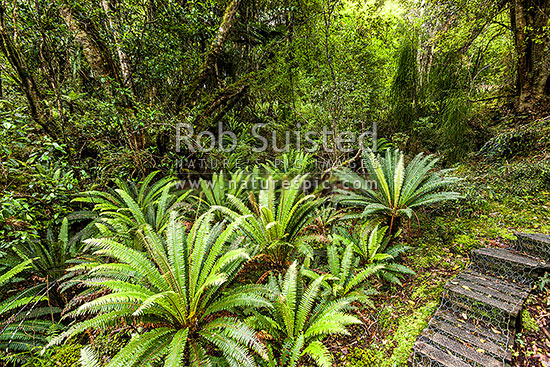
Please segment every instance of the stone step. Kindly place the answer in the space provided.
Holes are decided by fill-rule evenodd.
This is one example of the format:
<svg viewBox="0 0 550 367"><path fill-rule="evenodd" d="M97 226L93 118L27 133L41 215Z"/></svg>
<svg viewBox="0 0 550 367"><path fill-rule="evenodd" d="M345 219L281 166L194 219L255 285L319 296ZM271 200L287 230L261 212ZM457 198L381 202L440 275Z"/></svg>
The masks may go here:
<svg viewBox="0 0 550 367"><path fill-rule="evenodd" d="M440 349L422 341L417 341L414 346L412 355L408 362L409 367L429 367L433 366L454 367L472 367L461 359L450 354Z"/></svg>
<svg viewBox="0 0 550 367"><path fill-rule="evenodd" d="M453 367L460 366L502 367L511 361L511 354L509 346L513 343L513 338L485 325L474 324L475 319L465 319L461 316L444 309L439 309L434 315L429 325L424 331L415 344L409 362L409 366L430 366L437 365Z"/></svg>
<svg viewBox="0 0 550 367"><path fill-rule="evenodd" d="M433 320L440 320L445 322L450 325L463 330L466 332L489 341L494 344L505 349L511 343L513 343L513 339L510 333L500 331L490 325L486 325L480 322L476 319L470 318L464 314L457 314L449 310L442 308L435 313Z"/></svg>
<svg viewBox="0 0 550 367"><path fill-rule="evenodd" d="M529 288L524 285L506 281L502 279L471 270L467 270L456 277L447 282L443 296L448 308L466 316L468 318L478 319L489 325L502 329L514 328L516 319L529 293Z"/></svg>
<svg viewBox="0 0 550 367"><path fill-rule="evenodd" d="M544 271L548 269L548 265L544 260L531 256L522 254L514 250L499 248L483 248L472 251L472 266L480 272L498 277L516 281L516 282L528 284L538 277Z"/></svg>
<svg viewBox="0 0 550 367"><path fill-rule="evenodd" d="M513 241L513 245L514 249L520 252L533 256L540 258L550 263L550 235L541 234L537 233L516 233L517 240Z"/></svg>

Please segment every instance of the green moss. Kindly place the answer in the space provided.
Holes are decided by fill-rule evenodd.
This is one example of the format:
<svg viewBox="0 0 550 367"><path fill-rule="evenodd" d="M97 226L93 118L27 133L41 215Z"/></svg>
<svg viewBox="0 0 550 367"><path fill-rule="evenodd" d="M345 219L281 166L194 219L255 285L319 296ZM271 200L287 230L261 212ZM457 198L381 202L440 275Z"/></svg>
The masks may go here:
<svg viewBox="0 0 550 367"><path fill-rule="evenodd" d="M464 250L469 251L473 249L479 248L482 247L482 246L478 238L475 238L474 236L466 234L462 234L464 235L459 235L455 237L455 241L458 245L462 246Z"/></svg>
<svg viewBox="0 0 550 367"><path fill-rule="evenodd" d="M115 356L128 342L131 338L130 332L126 331L111 333L107 331L102 331L101 333L94 337L91 346L99 355L111 358Z"/></svg>
<svg viewBox="0 0 550 367"><path fill-rule="evenodd" d="M374 367L378 366L379 361L384 360L384 355L381 350L354 348L351 352L347 357L347 365L357 367Z"/></svg>
<svg viewBox="0 0 550 367"><path fill-rule="evenodd" d="M529 333L536 333L540 331L540 328L527 309L524 309L521 314L522 321L522 325L524 330Z"/></svg>
<svg viewBox="0 0 550 367"><path fill-rule="evenodd" d="M80 366L79 362L80 356L80 351L83 346L78 343L69 343L58 346L54 346L46 350L44 354L41 354L41 349L38 349L32 353L23 366L24 367L57 367L61 366L66 367L76 367Z"/></svg>
<svg viewBox="0 0 550 367"><path fill-rule="evenodd" d="M398 324L397 329L393 335L389 337L388 342L378 348L372 344L367 348L356 347L346 357L346 366L363 367L396 367L405 366L414 344L417 338L427 325L428 320L438 306L437 302L433 301L428 303L424 306L415 310L411 315L407 315L397 319L390 317L391 313L396 312L394 308L390 307L383 309L389 311L381 311L379 315L379 321L382 327L393 329L392 325ZM401 307L407 307L404 303Z"/></svg>
<svg viewBox="0 0 550 367"><path fill-rule="evenodd" d="M430 302L423 307L418 309L410 316L401 318L399 321L399 326L392 338L396 346L390 358L382 360L379 366L384 367L405 366L411 352L413 346L417 338L425 327L427 326L428 320L437 307L437 302Z"/></svg>

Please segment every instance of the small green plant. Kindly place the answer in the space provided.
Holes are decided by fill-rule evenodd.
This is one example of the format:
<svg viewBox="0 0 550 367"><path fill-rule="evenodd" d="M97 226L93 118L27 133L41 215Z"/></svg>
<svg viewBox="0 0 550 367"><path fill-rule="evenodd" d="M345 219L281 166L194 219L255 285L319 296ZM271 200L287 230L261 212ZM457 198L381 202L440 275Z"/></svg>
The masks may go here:
<svg viewBox="0 0 550 367"><path fill-rule="evenodd" d="M51 229L48 230L44 240L38 241L29 241L24 245L15 246L11 249L22 261L33 259L31 265L35 273L51 281L58 279L65 274L66 269L71 266L71 261L74 261L78 256L83 255L85 246L75 238L70 238L69 233L69 226L68 219L64 218L57 236L56 237Z"/></svg>
<svg viewBox="0 0 550 367"><path fill-rule="evenodd" d="M253 322L257 329L267 333L270 342L268 348L270 367L296 367L308 355L319 367L329 367L333 365L333 358L323 341L327 336L341 334L348 335L347 326L362 323L355 317L345 312L350 306L351 301L347 299L339 299L327 302L321 298L321 284L326 276L321 276L314 280L309 286L305 287L297 264L295 261L288 269L285 275L271 276L267 286L270 291L273 304L273 311L267 316L256 311Z"/></svg>
<svg viewBox="0 0 550 367"><path fill-rule="evenodd" d="M76 274L66 271L71 267L77 263L84 263L96 261L97 257L93 255L91 249L84 243L80 239L79 235L70 236L69 223L67 216L62 221L58 234L54 235L53 229L48 229L46 235L39 240L27 241L26 243L13 246L11 250L3 261L10 262L17 262L32 259L31 266L32 273L45 280L41 282L38 282L26 290L32 292L44 293L48 296L49 304L56 307L63 308L67 302L66 295L63 294L65 285L69 284L68 280Z"/></svg>
<svg viewBox="0 0 550 367"><path fill-rule="evenodd" d="M372 223L368 222L362 225L357 233L349 232L341 228L337 228L337 234L333 236L346 246L351 246L361 260L360 264L364 266L384 265L375 273L385 280L392 283L401 284L400 279L406 275L414 275L415 273L409 267L393 262L410 247L402 245L388 246L392 237L388 232L388 228L376 225L372 228Z"/></svg>
<svg viewBox="0 0 550 367"><path fill-rule="evenodd" d="M329 235L334 225L335 225L343 218L344 214L342 210L337 209L332 206L323 206L316 209L315 217L311 225L310 224L310 229L315 233L325 236Z"/></svg>
<svg viewBox="0 0 550 367"><path fill-rule="evenodd" d="M543 276L539 279L538 284L540 291L545 291L548 284L550 284L550 273L546 272L545 271L544 276Z"/></svg>
<svg viewBox="0 0 550 367"><path fill-rule="evenodd" d="M212 207L227 215L232 220L241 222L239 228L253 244L252 253L258 259L263 259L276 268L285 269L296 255L313 256L313 249L306 243L303 230L314 218L315 209L322 203L313 195L304 195L301 191L301 184L306 176L301 176L290 181L288 187L283 187L278 196L275 187L275 181L270 177L266 182L267 188L260 191L257 198L251 193L250 198L250 207L246 206L242 200L232 195L227 196L235 210L224 207Z"/></svg>
<svg viewBox="0 0 550 367"><path fill-rule="evenodd" d="M229 206L231 202L227 199L229 195L242 199L245 193L250 175L247 175L243 172L230 173L230 175L227 179L223 173L213 174L211 180L200 180L200 193L198 197L195 197L199 202L204 204L205 208L208 209L214 206ZM219 212L215 212L219 219L221 219L223 213Z"/></svg>
<svg viewBox="0 0 550 367"><path fill-rule="evenodd" d="M388 227L390 232L394 233L400 225L401 218L405 216L411 219L416 208L427 205L448 200L454 200L461 197L459 193L442 191L442 189L457 181L457 177L445 176L450 170L443 170L439 172L431 172L438 160L431 155L426 156L419 154L406 166L403 153L397 149L392 151L387 149L384 157L377 156L371 151L365 152L364 163L370 177L364 178L353 172L339 170L337 174L340 180L348 187L359 187L353 191L339 189L336 201L344 205L364 208L360 217L368 219L375 218ZM376 190L371 186L374 182Z"/></svg>
<svg viewBox="0 0 550 367"><path fill-rule="evenodd" d="M117 261L92 268L85 283L99 290L110 292L85 303L69 314L74 317L96 314L93 318L79 322L49 343L54 344L88 329L101 329L120 325L121 321L139 331L111 360L107 366L142 366L163 358L169 366L188 366L213 365L214 353L231 365L257 366L250 350L266 358L266 351L250 328L233 316L232 312L241 307L271 307L270 303L259 294L256 287L227 287L235 277L248 256L245 250L235 247L233 238L239 221L233 223L223 230L222 223L211 226L213 214L209 212L198 218L188 236L173 212L164 238L155 233L149 225L137 230L137 236L143 243L146 253L135 250L111 239L88 239L89 243L97 247L102 254Z"/></svg>
<svg viewBox="0 0 550 367"><path fill-rule="evenodd" d="M339 236L333 236L333 240L327 247L327 255L330 275L320 275L309 269L302 269L304 275L312 279L316 279L323 276L325 279L322 284L329 290L329 299L340 299L345 298L362 303L373 307L374 305L369 297L377 293L375 290L371 289L365 284L369 277L373 276L384 269L385 265L383 264L374 265L370 264L356 273L359 263L359 259L353 254L353 243L347 242L342 256L338 252L342 238Z"/></svg>

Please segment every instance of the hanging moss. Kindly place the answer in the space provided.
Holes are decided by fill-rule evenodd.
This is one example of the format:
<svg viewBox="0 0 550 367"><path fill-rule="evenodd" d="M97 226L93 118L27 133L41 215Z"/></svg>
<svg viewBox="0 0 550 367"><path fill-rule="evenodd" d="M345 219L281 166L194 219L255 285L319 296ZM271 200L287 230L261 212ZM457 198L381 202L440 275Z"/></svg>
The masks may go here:
<svg viewBox="0 0 550 367"><path fill-rule="evenodd" d="M455 53L448 53L437 57L429 74L428 82L426 86L426 95L432 96L430 104L435 107L433 112L437 115L439 134L441 138L442 147L450 161L457 161L462 159L470 148L469 143L470 130L468 122L473 106L469 98L466 73L466 69L462 67L460 56Z"/></svg>
<svg viewBox="0 0 550 367"><path fill-rule="evenodd" d="M393 127L395 132L409 132L412 127L412 123L417 119L417 104L419 80L419 75L417 62L418 48L417 41L405 37L399 50L398 65L391 89L391 115Z"/></svg>
<svg viewBox="0 0 550 367"><path fill-rule="evenodd" d="M444 101L444 107L442 115L442 121L440 129L443 139L443 143L447 153L448 158L453 161L461 160L465 155L469 147L469 142L468 138L470 130L468 123L469 116L472 109L471 103L463 92L458 92L448 96Z"/></svg>

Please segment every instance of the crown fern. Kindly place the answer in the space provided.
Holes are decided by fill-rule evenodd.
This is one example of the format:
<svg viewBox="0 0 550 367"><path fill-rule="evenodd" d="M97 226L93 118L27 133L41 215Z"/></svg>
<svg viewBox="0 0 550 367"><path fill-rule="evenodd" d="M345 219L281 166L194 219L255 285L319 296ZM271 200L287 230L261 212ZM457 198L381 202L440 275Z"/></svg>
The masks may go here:
<svg viewBox="0 0 550 367"><path fill-rule="evenodd" d="M316 199L314 195L304 195L299 188L306 176L301 176L290 181L288 187L283 187L278 197L273 178L267 178L267 188L260 191L257 199L252 193L250 197L250 205L248 206L240 199L231 195L227 195L236 211L225 207L213 207L221 211L234 221L241 220L240 228L254 245L252 251L253 255L263 258L277 267L286 268L293 257L297 254L305 255L310 257L313 255L313 251L306 241L307 237L303 235L303 230L314 218L315 209L320 205L320 200Z"/></svg>
<svg viewBox="0 0 550 367"><path fill-rule="evenodd" d="M172 211L180 209L187 205L183 202L189 196L189 191L178 193L174 192L175 183L174 178L166 177L154 182L152 182L158 172L153 172L138 184L121 180L114 180L117 188L105 192L92 190L82 193L72 201L94 204L94 211L99 212L99 217L95 224L100 228L102 235L107 236L115 235L126 240L131 240L135 238L135 232L142 226L146 224L151 226L155 231L161 233L166 229Z"/></svg>
<svg viewBox="0 0 550 367"><path fill-rule="evenodd" d="M357 318L345 312L350 307L351 299L344 299L331 300L321 297L321 283L325 280L325 276L321 276L314 280L308 287L304 287L303 280L295 261L288 269L284 276L271 277L268 286L271 292L274 311L268 316L255 311L254 324L268 335L273 347L268 349L270 358L270 366L296 367L305 356L309 356L321 367L329 367L333 365L333 358L323 341L328 335L343 334L348 335L347 326L361 323Z"/></svg>
<svg viewBox="0 0 550 367"><path fill-rule="evenodd" d="M440 191L459 179L455 177L447 176L448 170L444 170L437 172L431 172L438 160L431 155L425 156L420 152L407 166L404 162L404 154L397 149L393 150L387 149L384 157L374 155L373 151L367 151L364 158L365 166L369 175L367 180L353 172L341 170L337 172L339 178L347 187L357 187L356 191L339 190L336 200L344 205L364 208L361 217L368 218L378 218L390 227L390 231L394 231L400 218L404 215L411 218L416 208L434 203L461 198L458 192ZM374 182L376 187L371 187Z"/></svg>
<svg viewBox="0 0 550 367"><path fill-rule="evenodd" d="M357 233L351 233L339 227L333 238L344 245L346 249L351 248L355 254L359 256L361 266L368 267L378 266L378 270L374 273L383 279L392 283L401 284L400 280L406 275L414 275L415 273L408 267L404 265L395 263L398 257L410 248L407 246L399 245L389 246L392 236L389 232L387 227L381 227L378 225L372 226L372 222L368 222L361 226Z"/></svg>
<svg viewBox="0 0 550 367"><path fill-rule="evenodd" d="M161 237L148 226L138 230L137 235L143 243L146 254L109 239L91 239L87 241L97 247L100 254L116 259L114 263L99 265L91 269L86 284L111 292L80 306L69 315L75 317L96 316L73 326L53 341L57 342L91 328L100 329L122 324L143 328L144 332L138 334L109 362L108 366L147 366L162 360L165 366L214 366L214 354L221 355L229 366L256 366L252 351L263 357L267 357L265 347L259 343L253 330L235 317L233 311L239 307L272 307L262 295L260 288L252 286L226 287L233 279L248 256L244 250L236 247L233 239L238 221L224 228L222 224L211 225L213 214L209 212L200 217L187 235L174 212L167 226L166 237Z"/></svg>

